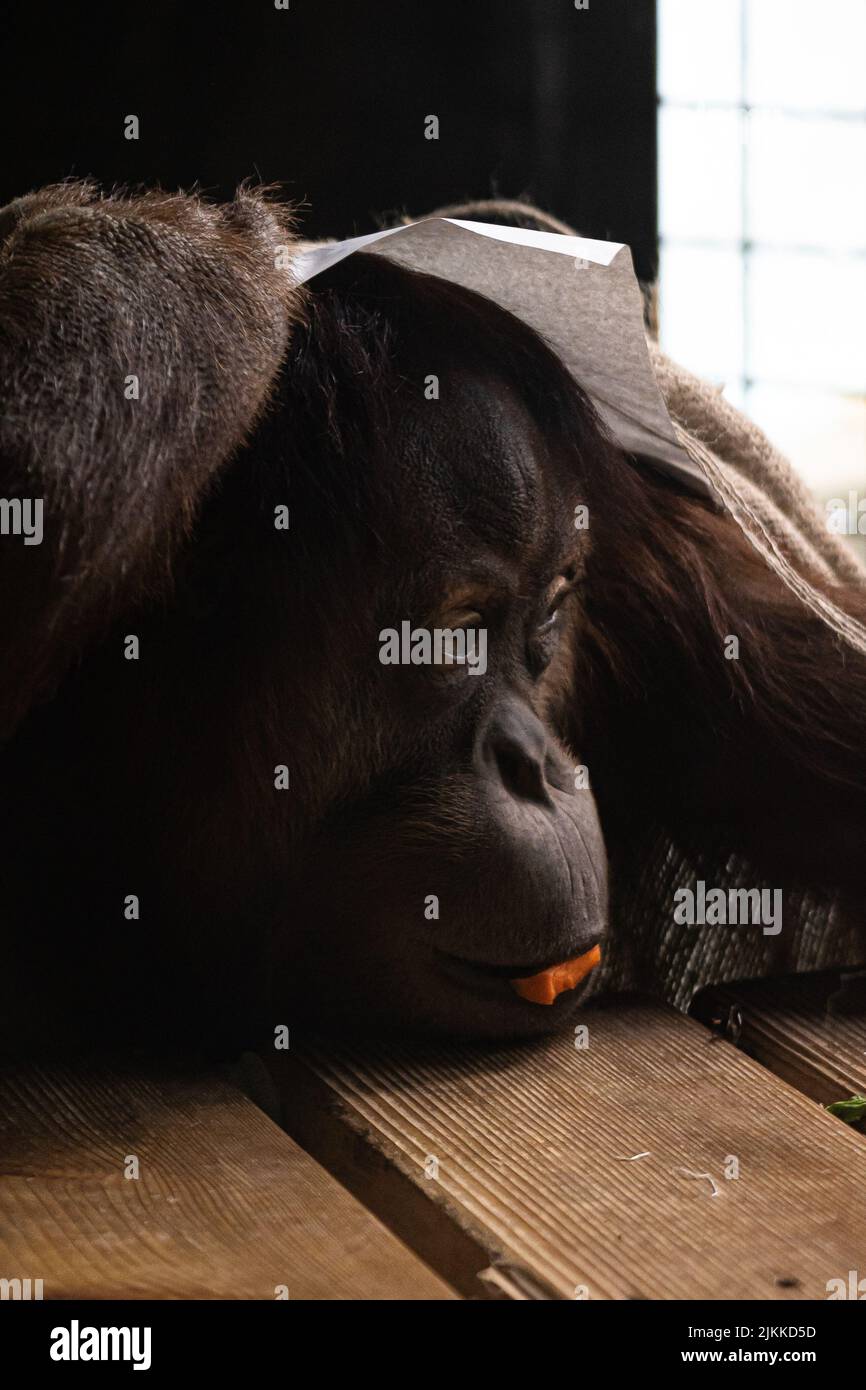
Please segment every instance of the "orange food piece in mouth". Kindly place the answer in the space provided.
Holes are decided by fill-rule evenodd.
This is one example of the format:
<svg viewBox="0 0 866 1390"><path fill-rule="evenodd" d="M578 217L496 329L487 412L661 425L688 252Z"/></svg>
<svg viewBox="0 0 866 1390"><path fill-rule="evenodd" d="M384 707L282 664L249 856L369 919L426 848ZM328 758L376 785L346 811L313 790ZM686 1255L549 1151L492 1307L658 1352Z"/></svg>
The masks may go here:
<svg viewBox="0 0 866 1390"><path fill-rule="evenodd" d="M511 980L512 986L518 995L531 1002L550 1006L560 994L574 988L600 963L601 957L600 945L596 945L586 952L568 960L552 966L528 977Z"/></svg>

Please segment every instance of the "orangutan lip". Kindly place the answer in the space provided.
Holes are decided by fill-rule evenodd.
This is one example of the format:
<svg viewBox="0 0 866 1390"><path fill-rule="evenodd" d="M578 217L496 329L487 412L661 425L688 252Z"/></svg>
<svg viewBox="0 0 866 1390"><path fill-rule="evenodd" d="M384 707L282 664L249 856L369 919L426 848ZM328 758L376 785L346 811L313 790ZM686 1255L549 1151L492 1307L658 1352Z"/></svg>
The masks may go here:
<svg viewBox="0 0 866 1390"><path fill-rule="evenodd" d="M588 952L601 943L602 937L591 939L587 944L572 948L552 959L548 957L541 963L502 966L480 962L435 948L436 954L446 960L488 977L510 980L527 978L540 973L574 956Z"/></svg>

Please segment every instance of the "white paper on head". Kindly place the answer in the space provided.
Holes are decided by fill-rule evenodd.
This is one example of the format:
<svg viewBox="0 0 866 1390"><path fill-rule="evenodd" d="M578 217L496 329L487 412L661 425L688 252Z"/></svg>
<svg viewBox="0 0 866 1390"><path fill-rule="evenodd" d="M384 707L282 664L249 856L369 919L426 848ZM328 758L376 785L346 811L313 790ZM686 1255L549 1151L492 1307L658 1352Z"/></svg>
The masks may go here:
<svg viewBox="0 0 866 1390"><path fill-rule="evenodd" d="M553 233L445 218L432 218L336 243L304 244L294 258L292 270L297 283L305 283L359 250L379 254L403 266L447 279L492 299L536 330L551 346L594 403L614 439L626 452L646 457L699 492L711 492L703 474L679 444L648 356L643 321L643 303L627 245Z"/></svg>

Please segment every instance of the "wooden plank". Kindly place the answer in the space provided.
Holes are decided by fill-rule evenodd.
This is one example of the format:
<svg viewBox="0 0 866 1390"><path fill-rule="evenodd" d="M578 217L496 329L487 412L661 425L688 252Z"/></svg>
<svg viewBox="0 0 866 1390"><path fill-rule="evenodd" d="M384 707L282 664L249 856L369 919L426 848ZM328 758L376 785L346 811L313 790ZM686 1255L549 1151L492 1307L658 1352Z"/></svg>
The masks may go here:
<svg viewBox="0 0 866 1390"><path fill-rule="evenodd" d="M292 1299L448 1299L454 1293L240 1092L216 1075L137 1073L103 1067L4 1069L0 1075L0 1278L43 1279L45 1298L185 1298L274 1299L283 1285ZM130 1156L138 1158L139 1178L125 1178Z"/></svg>
<svg viewBox="0 0 866 1390"><path fill-rule="evenodd" d="M522 1298L761 1298L825 1298L827 1281L862 1265L866 1239L866 1141L694 1021L654 1003L622 998L612 1007L586 1009L579 1020L589 1026L589 1048L578 1052L569 1033L540 1042L500 1047L321 1044L311 1040L268 1062L284 1097L284 1123L297 1138L465 1295Z"/></svg>
<svg viewBox="0 0 866 1390"><path fill-rule="evenodd" d="M770 981L752 981L715 987L700 992L691 1011L707 1025L714 1027L760 1063L822 1105L866 1093L866 972L829 971Z"/></svg>

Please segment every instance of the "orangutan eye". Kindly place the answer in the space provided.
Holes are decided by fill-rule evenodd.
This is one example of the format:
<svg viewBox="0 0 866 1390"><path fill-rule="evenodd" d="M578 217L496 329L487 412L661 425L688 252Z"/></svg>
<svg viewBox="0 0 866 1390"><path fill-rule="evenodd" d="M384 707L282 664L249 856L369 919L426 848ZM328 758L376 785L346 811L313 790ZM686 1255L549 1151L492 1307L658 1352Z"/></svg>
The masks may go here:
<svg viewBox="0 0 866 1390"><path fill-rule="evenodd" d="M571 591L571 586L565 578L561 577L557 582L548 601L547 611L537 628L538 635L543 635L550 632L556 625L560 609L565 599Z"/></svg>
<svg viewBox="0 0 866 1390"><path fill-rule="evenodd" d="M477 612L457 615L453 618L444 620L442 625L443 629L442 643L443 651L443 665L464 665L472 659L477 643L477 633L482 624L482 616Z"/></svg>
<svg viewBox="0 0 866 1390"><path fill-rule="evenodd" d="M561 601L549 611L547 615L538 626L537 631L541 637L556 627Z"/></svg>
<svg viewBox="0 0 866 1390"><path fill-rule="evenodd" d="M572 590L572 585L566 576L560 576L548 592L545 612L534 628L528 649L530 670L538 677L552 660L558 641L561 606Z"/></svg>

